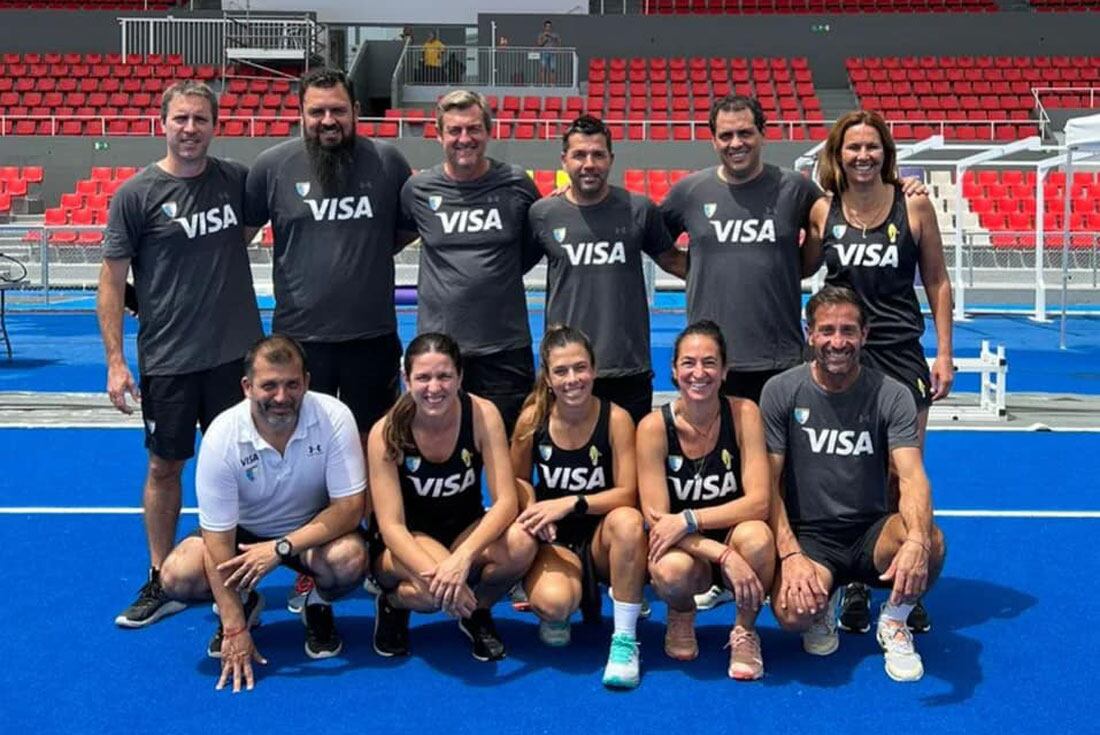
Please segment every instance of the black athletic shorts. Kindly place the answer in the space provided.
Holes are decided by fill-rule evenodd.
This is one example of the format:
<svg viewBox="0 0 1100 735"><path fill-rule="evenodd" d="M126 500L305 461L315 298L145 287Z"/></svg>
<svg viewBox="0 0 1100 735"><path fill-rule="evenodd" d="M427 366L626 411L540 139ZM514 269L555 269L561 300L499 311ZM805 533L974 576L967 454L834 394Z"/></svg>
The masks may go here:
<svg viewBox="0 0 1100 735"><path fill-rule="evenodd" d="M833 588L853 582L858 582L877 587L889 587L893 583L880 580L881 571L876 568L874 562L874 548L890 515L889 514L869 523L843 523L811 526L803 525L794 531L804 554L814 561L829 569L833 577Z"/></svg>
<svg viewBox="0 0 1100 735"><path fill-rule="evenodd" d="M645 372L622 376L597 378L594 382L593 393L597 397L610 401L627 411L636 425L653 409L653 371Z"/></svg>
<svg viewBox="0 0 1100 735"><path fill-rule="evenodd" d="M476 521L480 521L485 516L483 512L475 517L463 517L434 523L429 526L423 525L409 526L409 532L427 535L438 542L446 548L450 550L459 536ZM386 547L377 520L372 514L369 523L369 530L365 533L368 541L368 550L372 565L378 561Z"/></svg>
<svg viewBox="0 0 1100 735"><path fill-rule="evenodd" d="M932 404L931 376L923 348L919 340L912 340L901 344L878 347L864 346L861 352L861 362L881 371L902 383L913 395L918 411L927 410Z"/></svg>
<svg viewBox="0 0 1100 735"><path fill-rule="evenodd" d="M205 370L186 374L140 376L141 409L145 432L145 446L153 455L166 460L186 460L194 456L196 423L204 433L217 414L242 401L244 397L241 381L243 374L243 358Z"/></svg>
<svg viewBox="0 0 1100 735"><path fill-rule="evenodd" d="M399 396L399 372L401 356L401 344L396 332L375 337L341 342L302 342L307 358L311 389L337 397L351 409L360 433L367 433L376 421L384 415Z"/></svg>
<svg viewBox="0 0 1100 735"><path fill-rule="evenodd" d="M724 395L745 398L759 404L761 392L765 383L772 377L783 372L788 368L781 369L754 371L728 370L722 387Z"/></svg>
<svg viewBox="0 0 1100 735"><path fill-rule="evenodd" d="M466 391L491 401L501 413L508 437L510 438L524 401L534 385L534 366L533 355L529 346L490 354L464 357L462 386Z"/></svg>
<svg viewBox="0 0 1100 735"><path fill-rule="evenodd" d="M275 537L259 536L242 527L238 526L236 530L236 537L235 544L249 544L262 543L275 540ZM299 554L294 554L284 561L279 562L284 566L290 568L299 573L310 576L314 573L302 561ZM359 526L356 531L361 541L369 548L370 540L368 532ZM202 538L202 529L198 527L189 535L195 537ZM368 559L374 559L371 555Z"/></svg>
<svg viewBox="0 0 1100 735"><path fill-rule="evenodd" d="M582 595L580 603L581 618L587 623L598 623L601 618L602 601L599 577L592 554L591 548L599 518L596 524L586 523L557 523L557 536L552 544L567 549L578 557L581 563L581 581Z"/></svg>

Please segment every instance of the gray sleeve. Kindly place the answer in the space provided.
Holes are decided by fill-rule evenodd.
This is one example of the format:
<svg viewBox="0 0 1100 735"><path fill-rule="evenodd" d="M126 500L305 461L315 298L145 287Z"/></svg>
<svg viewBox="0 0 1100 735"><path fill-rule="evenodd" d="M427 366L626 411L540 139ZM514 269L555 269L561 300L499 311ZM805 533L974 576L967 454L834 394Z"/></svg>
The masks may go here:
<svg viewBox="0 0 1100 735"><path fill-rule="evenodd" d="M526 210L524 218L524 225L521 232L522 249L521 260L522 273L527 273L542 259L545 253L541 244L536 241L532 234L529 223L529 210L531 205L540 198L539 192L532 179L520 170L519 176L523 179L517 185L518 195L526 199Z"/></svg>
<svg viewBox="0 0 1100 735"><path fill-rule="evenodd" d="M665 226L671 239L674 240L687 229L683 217L684 182L680 182L671 188L666 197L660 206L660 212Z"/></svg>
<svg viewBox="0 0 1100 735"><path fill-rule="evenodd" d="M919 447L917 412L914 398L908 390L896 383L886 383L880 393L880 414L887 420L887 436L890 449L902 447Z"/></svg>
<svg viewBox="0 0 1100 735"><path fill-rule="evenodd" d="M785 455L787 450L787 421L788 411L784 399L784 381L781 376L774 376L764 385L760 400L760 407L765 429L766 444L768 453L772 454Z"/></svg>
<svg viewBox="0 0 1100 735"><path fill-rule="evenodd" d="M138 244L141 237L143 213L142 201L147 186L121 188L110 202L108 220L104 233L103 250L103 257L116 259L133 258L137 255Z"/></svg>
<svg viewBox="0 0 1100 735"><path fill-rule="evenodd" d="M643 249L650 257L655 258L673 247L673 240L655 204L651 200L643 199L644 215Z"/></svg>
<svg viewBox="0 0 1100 735"><path fill-rule="evenodd" d="M395 147L387 145L386 150L388 167L393 177L395 187L403 192L404 186L412 174L411 168L405 156ZM416 229L415 221L406 213L405 206L400 206L396 215L396 230L415 233Z"/></svg>
<svg viewBox="0 0 1100 735"><path fill-rule="evenodd" d="M269 157L261 154L249 171L246 179L245 192L245 225L252 227L259 227L265 224L271 217L268 204L268 183Z"/></svg>
<svg viewBox="0 0 1100 735"><path fill-rule="evenodd" d="M416 220L414 215L415 195L415 181L411 176L402 186L400 193L400 221L409 223L409 231L417 232Z"/></svg>
<svg viewBox="0 0 1100 735"><path fill-rule="evenodd" d="M824 194L818 185L808 177L804 176L801 173L793 172L797 182L796 185L797 196L799 202L800 224L804 227L808 226L810 212L814 205Z"/></svg>

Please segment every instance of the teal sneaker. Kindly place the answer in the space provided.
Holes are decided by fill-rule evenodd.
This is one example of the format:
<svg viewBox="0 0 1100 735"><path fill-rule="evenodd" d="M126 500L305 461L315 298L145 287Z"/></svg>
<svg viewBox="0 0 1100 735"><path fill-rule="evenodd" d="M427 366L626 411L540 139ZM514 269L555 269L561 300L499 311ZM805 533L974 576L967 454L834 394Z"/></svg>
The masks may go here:
<svg viewBox="0 0 1100 735"><path fill-rule="evenodd" d="M571 626L569 620L561 621L544 621L540 620L538 631L539 638L546 645L553 647L561 647L569 645L571 638Z"/></svg>
<svg viewBox="0 0 1100 735"><path fill-rule="evenodd" d="M604 685L610 688L629 689L637 687L640 681L640 660L639 645L635 639L625 634L616 634L612 637L608 661L604 673L602 681Z"/></svg>

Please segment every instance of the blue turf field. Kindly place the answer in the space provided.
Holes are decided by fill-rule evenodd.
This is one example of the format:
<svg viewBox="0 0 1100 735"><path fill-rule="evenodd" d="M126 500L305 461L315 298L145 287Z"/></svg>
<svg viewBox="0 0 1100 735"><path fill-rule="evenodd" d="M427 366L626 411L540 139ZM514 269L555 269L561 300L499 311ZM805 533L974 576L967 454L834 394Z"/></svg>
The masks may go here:
<svg viewBox="0 0 1100 735"><path fill-rule="evenodd" d="M475 662L453 622L440 615L414 617L412 659L383 661L369 649L375 606L361 593L336 606L346 652L330 662L309 662L302 649L302 626L281 608L292 576L280 570L263 583L269 609L255 639L271 661L248 696L213 692L217 666L202 653L216 620L206 605L197 605L144 631L121 631L110 622L143 580L146 546L139 514L42 513L74 507L135 508L144 466L138 429L56 429L0 429L0 535L11 552L1 611L8 622L0 680L0 732L116 732L143 729L172 733L298 728L384 732L655 732L699 727L720 732L877 732L888 715L898 730L982 733L1050 731L1096 732L1093 673L1100 649L1091 621L1094 599L1089 581L1100 573L1094 541L1100 529L1100 492L1090 460L1100 452L1100 433L1049 434L932 432L927 461L950 552L944 577L927 598L935 630L917 641L928 673L919 684L901 685L888 681L872 636L843 636L840 652L824 660L803 655L798 638L778 631L769 613L761 619L767 678L756 684L737 684L725 678L725 637L733 610L728 606L699 616L701 657L691 664L673 663L662 654L664 606L656 603L653 620L640 626L645 675L640 690L610 694L599 683L611 621L598 630L575 624L573 646L555 651L537 642L534 618L498 605L497 615L510 657L496 666ZM1009 390L1100 393L1100 320L1080 316L1070 320L1070 351L1057 350L1057 324L1035 324L1022 317L982 317L957 327L957 354L974 354L981 338L1005 343L1010 353ZM15 313L9 315L17 361L0 365L0 390L102 390L102 353L92 315ZM654 357L660 388L667 388L668 349L684 315L664 312L654 318ZM1077 518L997 517L999 511L1091 511ZM185 505L194 506L191 468L185 476ZM404 339L413 329L411 313L401 314ZM195 527L194 515L183 516L181 534Z"/></svg>

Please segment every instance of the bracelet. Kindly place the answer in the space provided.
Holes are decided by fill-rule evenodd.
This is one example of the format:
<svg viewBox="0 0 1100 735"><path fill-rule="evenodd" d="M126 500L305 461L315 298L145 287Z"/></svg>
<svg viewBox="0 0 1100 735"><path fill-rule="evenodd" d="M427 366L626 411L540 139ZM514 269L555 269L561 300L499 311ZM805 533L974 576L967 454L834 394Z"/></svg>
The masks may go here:
<svg viewBox="0 0 1100 735"><path fill-rule="evenodd" d="M931 555L931 543L926 544L919 541L915 539L907 538L904 543L916 543L924 549L927 554Z"/></svg>
<svg viewBox="0 0 1100 735"><path fill-rule="evenodd" d="M727 547L722 553L718 561L719 567L724 566L724 564L729 555L733 552L733 548Z"/></svg>
<svg viewBox="0 0 1100 735"><path fill-rule="evenodd" d="M794 551L784 555L780 556L779 560L781 563L786 560L796 555L804 555L804 553L800 550Z"/></svg>
<svg viewBox="0 0 1100 735"><path fill-rule="evenodd" d="M222 639L224 640L238 635L244 632L247 628L247 626L241 626L240 628L227 630L223 630Z"/></svg>
<svg viewBox="0 0 1100 735"><path fill-rule="evenodd" d="M687 533L695 533L700 529L694 511L691 509L685 509L682 514L685 520L686 526Z"/></svg>

